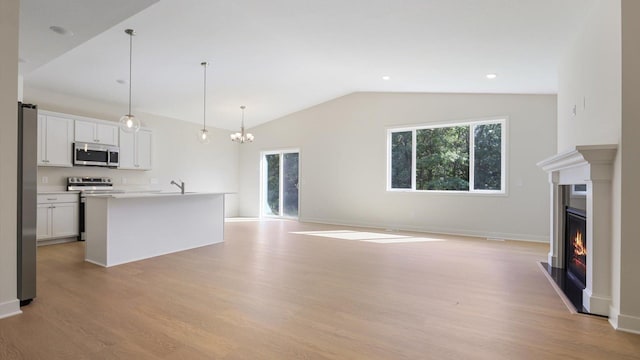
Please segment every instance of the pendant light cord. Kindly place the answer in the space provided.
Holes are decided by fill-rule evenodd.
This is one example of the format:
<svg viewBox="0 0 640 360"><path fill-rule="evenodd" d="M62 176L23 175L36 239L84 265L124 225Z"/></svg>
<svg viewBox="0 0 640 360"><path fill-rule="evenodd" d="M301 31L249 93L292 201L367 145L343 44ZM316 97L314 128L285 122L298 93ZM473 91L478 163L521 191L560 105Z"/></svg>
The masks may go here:
<svg viewBox="0 0 640 360"><path fill-rule="evenodd" d="M130 38L130 61L129 65L130 69L129 74L129 108L128 115L131 116L132 90L132 83L131 85L132 77L132 45L133 31L129 32Z"/></svg>
<svg viewBox="0 0 640 360"><path fill-rule="evenodd" d="M203 130L206 130L206 97L207 85L206 81L207 77L207 68L208 64L207 62L203 62L202 64L204 68L204 81L203 88L204 86L203 111Z"/></svg>
<svg viewBox="0 0 640 360"><path fill-rule="evenodd" d="M245 108L246 108L243 104L243 106L241 106L242 111L241 128L241 135L244 139L245 134L244 125L244 123Z"/></svg>

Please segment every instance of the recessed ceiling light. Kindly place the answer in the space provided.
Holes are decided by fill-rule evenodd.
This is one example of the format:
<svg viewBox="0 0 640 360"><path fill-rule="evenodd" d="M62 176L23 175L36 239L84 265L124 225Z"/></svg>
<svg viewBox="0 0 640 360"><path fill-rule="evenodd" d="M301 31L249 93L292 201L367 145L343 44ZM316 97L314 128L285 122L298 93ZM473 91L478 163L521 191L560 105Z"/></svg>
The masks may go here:
<svg viewBox="0 0 640 360"><path fill-rule="evenodd" d="M497 74L493 73L490 73L486 75L486 78L489 79L495 79L497 78Z"/></svg>
<svg viewBox="0 0 640 360"><path fill-rule="evenodd" d="M123 84L123 85L128 83L127 80L122 79L118 79L115 81L119 84Z"/></svg>
<svg viewBox="0 0 640 360"><path fill-rule="evenodd" d="M382 79L385 80L390 80L391 78L392 77L388 76L384 75L386 76L382 76Z"/></svg>
<svg viewBox="0 0 640 360"><path fill-rule="evenodd" d="M53 25L55 26L50 26L49 29L57 34L65 36L73 36L74 34L73 32L63 27Z"/></svg>

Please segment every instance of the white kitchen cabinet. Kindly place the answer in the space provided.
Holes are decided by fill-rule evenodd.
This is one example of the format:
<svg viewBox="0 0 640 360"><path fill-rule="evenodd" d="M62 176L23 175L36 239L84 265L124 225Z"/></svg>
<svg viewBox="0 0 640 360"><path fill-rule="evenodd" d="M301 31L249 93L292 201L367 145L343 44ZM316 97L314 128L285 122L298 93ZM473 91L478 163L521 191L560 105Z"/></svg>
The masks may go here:
<svg viewBox="0 0 640 360"><path fill-rule="evenodd" d="M74 123L72 119L46 115L38 115L38 149L37 160L38 166L47 166L72 167L72 146L74 139Z"/></svg>
<svg viewBox="0 0 640 360"><path fill-rule="evenodd" d="M79 234L79 206L77 202L75 203L56 203L51 210L51 238L70 237L77 237Z"/></svg>
<svg viewBox="0 0 640 360"><path fill-rule="evenodd" d="M37 241L41 241L53 239L76 237L79 235L79 200L77 194L61 194L57 195L38 195L37 214L37 226L36 237Z"/></svg>
<svg viewBox="0 0 640 360"><path fill-rule="evenodd" d="M51 204L37 204L37 226L36 237L38 240L51 238Z"/></svg>
<svg viewBox="0 0 640 360"><path fill-rule="evenodd" d="M144 130L142 129L134 133L128 133L121 130L119 134L120 139L119 169L149 170L152 169L152 151L153 147L152 140L152 132L149 130Z"/></svg>
<svg viewBox="0 0 640 360"><path fill-rule="evenodd" d="M119 146L118 136L119 134L117 125L104 124L100 123L81 120L75 120L75 141L79 142L96 143L107 145Z"/></svg>
<svg viewBox="0 0 640 360"><path fill-rule="evenodd" d="M119 146L120 150L119 155L119 169L135 169L136 159L135 133L127 133L121 130L119 134Z"/></svg>
<svg viewBox="0 0 640 360"><path fill-rule="evenodd" d="M136 144L137 152L137 162L138 168L146 170L150 170L152 167L152 135L151 131L140 130L137 134Z"/></svg>

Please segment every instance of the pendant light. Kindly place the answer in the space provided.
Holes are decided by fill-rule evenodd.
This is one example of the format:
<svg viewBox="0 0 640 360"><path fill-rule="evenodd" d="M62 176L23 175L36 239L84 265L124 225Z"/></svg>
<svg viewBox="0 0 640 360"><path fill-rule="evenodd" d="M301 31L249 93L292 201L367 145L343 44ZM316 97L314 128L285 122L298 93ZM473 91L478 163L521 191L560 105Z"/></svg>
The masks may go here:
<svg viewBox="0 0 640 360"><path fill-rule="evenodd" d="M247 108L244 105L240 107L242 111L241 130L241 131L230 135L230 137L232 141L240 143L251 142L254 140L254 136L250 133L246 133L245 131L244 122L244 110Z"/></svg>
<svg viewBox="0 0 640 360"><path fill-rule="evenodd" d="M207 144L210 142L210 137L206 128L206 92L207 86L206 75L206 71L209 64L207 61L201 63L201 66L203 66L204 72L204 86L203 109L203 127L199 130L198 135L198 140L200 143Z"/></svg>
<svg viewBox="0 0 640 360"><path fill-rule="evenodd" d="M140 127L140 122L131 112L131 92L132 84L131 86L132 74L132 39L136 32L132 29L126 29L125 33L129 35L130 39L129 58L129 94L128 113L122 116L119 121L120 127L123 131L130 133L137 132Z"/></svg>

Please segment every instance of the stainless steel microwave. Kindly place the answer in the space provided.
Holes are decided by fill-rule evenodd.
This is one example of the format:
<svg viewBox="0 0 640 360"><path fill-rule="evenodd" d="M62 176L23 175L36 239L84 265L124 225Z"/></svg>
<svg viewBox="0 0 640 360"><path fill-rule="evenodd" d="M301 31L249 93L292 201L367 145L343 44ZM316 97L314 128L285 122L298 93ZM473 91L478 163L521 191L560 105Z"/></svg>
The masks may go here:
<svg viewBox="0 0 640 360"><path fill-rule="evenodd" d="M73 149L73 164L76 166L91 166L114 167L118 167L119 163L119 148L116 146L111 146L91 143L75 142Z"/></svg>

